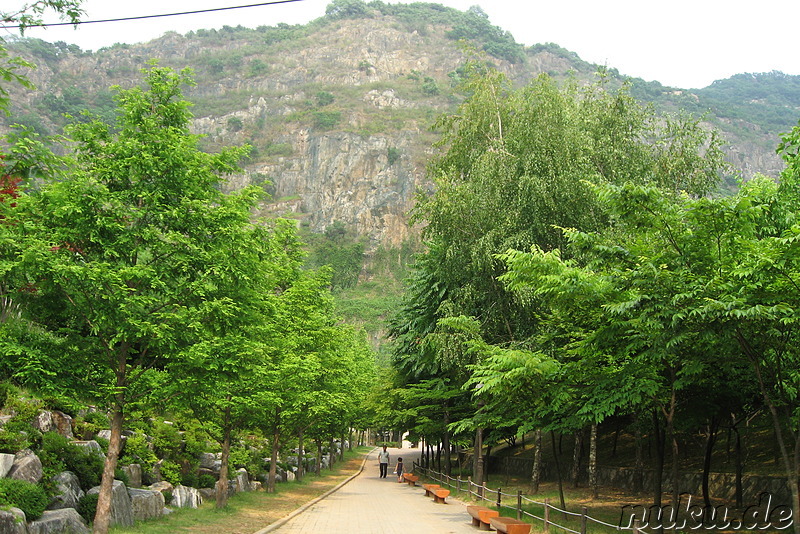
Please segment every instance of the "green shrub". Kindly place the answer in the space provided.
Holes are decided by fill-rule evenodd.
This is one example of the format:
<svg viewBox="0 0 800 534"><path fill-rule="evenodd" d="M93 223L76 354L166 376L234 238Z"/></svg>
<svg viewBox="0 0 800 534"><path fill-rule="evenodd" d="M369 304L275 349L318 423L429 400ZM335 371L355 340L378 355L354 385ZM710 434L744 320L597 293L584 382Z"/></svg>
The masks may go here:
<svg viewBox="0 0 800 534"><path fill-rule="evenodd" d="M168 460L163 460L160 466L160 471L162 479L174 485L178 485L181 484L182 478L180 466L175 462Z"/></svg>
<svg viewBox="0 0 800 534"><path fill-rule="evenodd" d="M198 488L214 488L217 480L214 476L210 474L205 473L198 476Z"/></svg>
<svg viewBox="0 0 800 534"><path fill-rule="evenodd" d="M320 129L325 130L333 128L341 119L341 112L337 111L316 111L313 113L314 127Z"/></svg>
<svg viewBox="0 0 800 534"><path fill-rule="evenodd" d="M26 481L4 478L0 480L0 505L6 505L16 507L22 510L25 514L28 520L35 520L39 518L47 507L49 500L45 490L41 487Z"/></svg>
<svg viewBox="0 0 800 534"><path fill-rule="evenodd" d="M160 458L164 458L176 461L180 459L182 444L182 438L177 427L175 425L162 422L154 422L151 432L151 436L155 454Z"/></svg>
<svg viewBox="0 0 800 534"><path fill-rule="evenodd" d="M87 490L99 484L101 479L104 465L104 459L94 452L70 443L65 437L53 432L43 434L41 447L38 452L46 475L51 476L65 470L75 473L82 489Z"/></svg>
<svg viewBox="0 0 800 534"><path fill-rule="evenodd" d="M122 468L118 467L115 470L115 479L118 480L122 481L125 485L127 487L129 486L130 482L129 478L127 474Z"/></svg>
<svg viewBox="0 0 800 534"><path fill-rule="evenodd" d="M0 453L14 454L19 451L30 447L30 441L28 440L27 433L24 433L16 431L9 431L4 428L0 428Z"/></svg>
<svg viewBox="0 0 800 534"><path fill-rule="evenodd" d="M197 473L193 471L189 471L191 472L186 473L181 476L181 484L185 486L197 488L199 487L199 479Z"/></svg>
<svg viewBox="0 0 800 534"><path fill-rule="evenodd" d="M145 436L142 434L135 434L127 439L121 460L123 464L128 465L134 463L140 464L145 471L150 470L158 460L157 456L150 448Z"/></svg>
<svg viewBox="0 0 800 534"><path fill-rule="evenodd" d="M87 523L92 523L95 516L99 494L95 493L96 494L87 494L80 498L77 509L78 512L84 519Z"/></svg>

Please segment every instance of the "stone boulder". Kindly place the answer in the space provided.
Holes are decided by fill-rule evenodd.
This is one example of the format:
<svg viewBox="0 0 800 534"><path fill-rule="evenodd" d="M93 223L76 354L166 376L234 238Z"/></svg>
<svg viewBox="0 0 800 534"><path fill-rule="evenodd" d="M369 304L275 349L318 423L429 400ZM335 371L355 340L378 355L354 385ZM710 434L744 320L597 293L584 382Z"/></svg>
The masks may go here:
<svg viewBox="0 0 800 534"><path fill-rule="evenodd" d="M8 509L0 508L0 533L7 534L26 534L28 533L25 514L21 509L12 507Z"/></svg>
<svg viewBox="0 0 800 534"><path fill-rule="evenodd" d="M130 464L122 467L123 472L127 475L128 479L128 486L135 488L142 488L142 470L141 465L137 464Z"/></svg>
<svg viewBox="0 0 800 534"><path fill-rule="evenodd" d="M216 488L199 488L198 491L203 502L210 501L216 501Z"/></svg>
<svg viewBox="0 0 800 534"><path fill-rule="evenodd" d="M13 465L7 474L8 478L23 480L34 484L40 482L43 476L42 463L36 454L28 448L15 454Z"/></svg>
<svg viewBox="0 0 800 534"><path fill-rule="evenodd" d="M80 498L84 496L84 491L81 489L78 477L73 472L65 471L54 476L51 480L55 485L57 493L53 497L47 508L51 510L69 508L77 508Z"/></svg>
<svg viewBox="0 0 800 534"><path fill-rule="evenodd" d="M90 534L90 531L82 518L74 508L66 508L64 509L45 511L39 519L28 524L28 534Z"/></svg>
<svg viewBox="0 0 800 534"><path fill-rule="evenodd" d="M236 487L234 492L244 492L251 491L249 476L246 469L241 468L236 471L235 476L231 481Z"/></svg>
<svg viewBox="0 0 800 534"><path fill-rule="evenodd" d="M134 519L138 521L158 518L162 515L165 504L165 500L163 495L160 491L156 490L129 488L128 492L130 496L132 505Z"/></svg>
<svg viewBox="0 0 800 534"><path fill-rule="evenodd" d="M14 463L14 455L6 453L0 453L0 478L4 478L8 473L12 467Z"/></svg>
<svg viewBox="0 0 800 534"><path fill-rule="evenodd" d="M82 441L84 440L79 440L75 441L72 441L71 444L81 447L87 450L100 456L101 457L105 457L105 455L102 448L98 442L94 440Z"/></svg>
<svg viewBox="0 0 800 534"><path fill-rule="evenodd" d="M221 468L221 453L204 453L200 455L200 463L199 465L200 469L208 470L209 472L218 476Z"/></svg>
<svg viewBox="0 0 800 534"><path fill-rule="evenodd" d="M170 493L174 491L174 486L170 483L166 481L161 481L153 484L149 486L149 489L161 492L162 494L165 492L170 492Z"/></svg>
<svg viewBox="0 0 800 534"><path fill-rule="evenodd" d="M73 439L74 438L72 426L73 421L72 417L60 411L52 411L52 418L55 429L59 434L69 439Z"/></svg>
<svg viewBox="0 0 800 534"><path fill-rule="evenodd" d="M52 412L48 411L41 411L31 423L32 426L38 430L43 433L49 432L55 429L55 425L53 419Z"/></svg>
<svg viewBox="0 0 800 534"><path fill-rule="evenodd" d="M176 485L173 490L171 505L180 508L198 508L202 502L200 494L198 490L194 488L181 485Z"/></svg>
<svg viewBox="0 0 800 534"><path fill-rule="evenodd" d="M131 498L126 487L122 481L116 480L113 483L111 503L111 525L134 526L134 519ZM99 494L100 488L101 487L97 486L90 489L87 493L88 495Z"/></svg>

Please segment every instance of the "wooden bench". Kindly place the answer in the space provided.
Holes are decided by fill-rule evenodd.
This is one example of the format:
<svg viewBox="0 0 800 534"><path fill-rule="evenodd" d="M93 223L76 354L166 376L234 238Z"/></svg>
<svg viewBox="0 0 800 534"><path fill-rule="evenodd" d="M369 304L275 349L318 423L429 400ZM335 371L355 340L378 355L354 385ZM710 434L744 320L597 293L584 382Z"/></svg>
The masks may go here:
<svg viewBox="0 0 800 534"><path fill-rule="evenodd" d="M425 496L428 497L432 495L434 489L436 489L440 488L440 485L436 484L423 484L423 486L422 486L425 490Z"/></svg>
<svg viewBox="0 0 800 534"><path fill-rule="evenodd" d="M450 490L441 488L433 488L433 494L434 502L437 503L446 504L445 499L450 494Z"/></svg>
<svg viewBox="0 0 800 534"><path fill-rule="evenodd" d="M415 486L417 481L420 477L418 475L414 475L411 473L403 473L403 477L406 482L411 486Z"/></svg>
<svg viewBox="0 0 800 534"><path fill-rule="evenodd" d="M490 530L490 523L489 525L490 518L499 516L500 512L483 506L474 505L470 505L466 508L472 519L472 525L477 526L482 530Z"/></svg>
<svg viewBox="0 0 800 534"><path fill-rule="evenodd" d="M529 534L532 525L523 521L508 517L499 516L490 518L490 526L499 532L507 534Z"/></svg>

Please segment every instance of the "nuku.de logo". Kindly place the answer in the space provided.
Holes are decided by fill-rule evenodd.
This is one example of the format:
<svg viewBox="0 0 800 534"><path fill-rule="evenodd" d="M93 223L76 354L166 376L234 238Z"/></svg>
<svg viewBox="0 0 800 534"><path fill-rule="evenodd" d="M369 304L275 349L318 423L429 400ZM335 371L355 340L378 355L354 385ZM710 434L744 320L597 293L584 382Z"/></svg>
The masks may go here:
<svg viewBox="0 0 800 534"><path fill-rule="evenodd" d="M747 507L740 516L723 505L713 506L703 506L692 503L692 495L688 493L680 494L676 507L670 504L661 506L653 505L646 507L639 504L622 506L619 527L631 529L637 519L641 528L662 529L717 530L781 530L789 528L793 525L793 515L791 506L783 504L774 504L772 494L765 492L760 494L758 504Z"/></svg>

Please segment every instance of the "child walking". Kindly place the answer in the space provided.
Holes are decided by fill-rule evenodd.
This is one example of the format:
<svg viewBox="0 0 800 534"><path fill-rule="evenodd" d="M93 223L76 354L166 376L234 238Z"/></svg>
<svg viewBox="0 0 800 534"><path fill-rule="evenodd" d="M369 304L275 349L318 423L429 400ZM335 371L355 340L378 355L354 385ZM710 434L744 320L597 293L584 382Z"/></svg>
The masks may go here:
<svg viewBox="0 0 800 534"><path fill-rule="evenodd" d="M403 475L404 471L403 462L402 458L398 458L396 469L395 471L398 477L398 483L404 482L403 481Z"/></svg>

